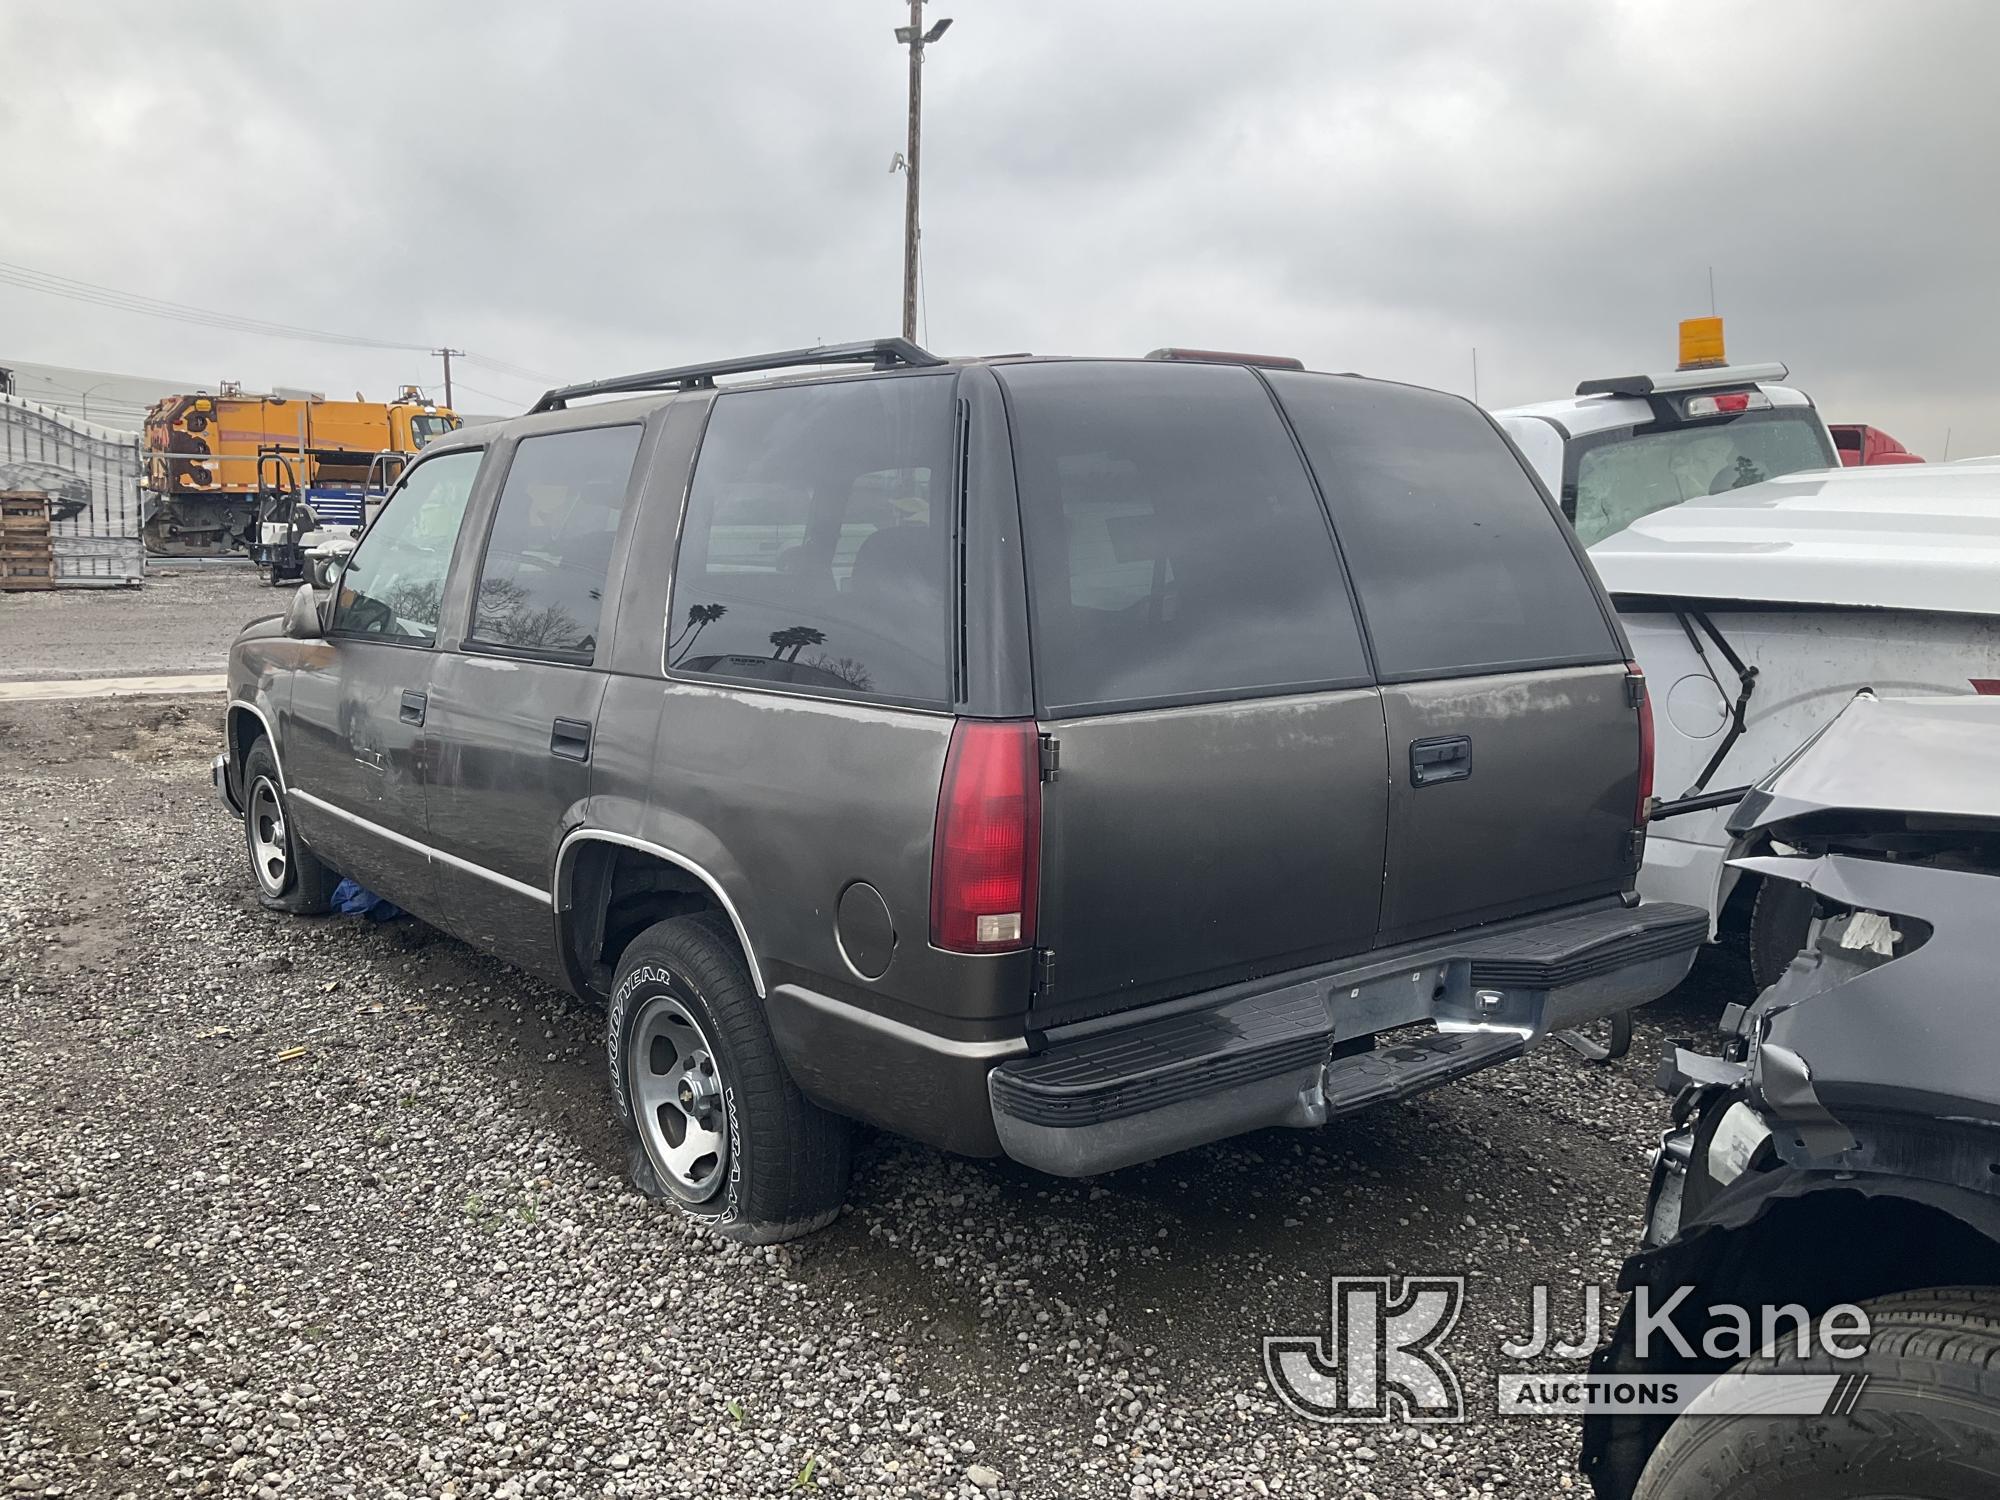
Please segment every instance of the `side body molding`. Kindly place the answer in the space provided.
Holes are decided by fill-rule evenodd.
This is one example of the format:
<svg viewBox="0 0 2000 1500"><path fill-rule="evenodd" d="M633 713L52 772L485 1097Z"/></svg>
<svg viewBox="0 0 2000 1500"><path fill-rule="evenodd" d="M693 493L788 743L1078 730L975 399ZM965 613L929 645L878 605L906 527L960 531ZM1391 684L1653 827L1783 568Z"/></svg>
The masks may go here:
<svg viewBox="0 0 2000 1500"><path fill-rule="evenodd" d="M582 827L573 830L565 836L558 850L553 884L554 907L559 919L572 908L573 853L577 845L586 841L603 842L644 852L686 870L700 880L714 896L731 921L745 956L751 979L759 997L766 997L767 989L756 949L734 902L711 873L693 860L671 849L634 837L596 828Z"/></svg>

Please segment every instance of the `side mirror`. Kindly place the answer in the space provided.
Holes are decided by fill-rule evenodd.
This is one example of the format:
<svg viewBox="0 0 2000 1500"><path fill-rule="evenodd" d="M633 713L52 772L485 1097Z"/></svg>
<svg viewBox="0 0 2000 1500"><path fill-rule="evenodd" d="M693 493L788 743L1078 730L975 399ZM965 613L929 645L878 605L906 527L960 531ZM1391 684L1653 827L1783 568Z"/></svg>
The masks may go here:
<svg viewBox="0 0 2000 1500"><path fill-rule="evenodd" d="M317 598L311 583L303 583L295 592L286 615L284 630L287 637L300 640L314 640L322 638L324 634Z"/></svg>

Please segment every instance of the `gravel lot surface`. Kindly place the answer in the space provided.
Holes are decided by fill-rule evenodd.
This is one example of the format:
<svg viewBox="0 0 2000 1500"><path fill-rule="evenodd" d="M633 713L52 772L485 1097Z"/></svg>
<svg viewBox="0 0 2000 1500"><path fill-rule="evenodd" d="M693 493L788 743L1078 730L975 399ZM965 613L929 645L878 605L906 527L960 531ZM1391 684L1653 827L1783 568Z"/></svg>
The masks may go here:
<svg viewBox="0 0 2000 1500"><path fill-rule="evenodd" d="M0 594L0 681L225 670L229 646L245 620L282 611L292 591L269 587L248 565L181 566L155 563L142 587L130 589L62 589L44 592Z"/></svg>
<svg viewBox="0 0 2000 1500"><path fill-rule="evenodd" d="M847 1214L811 1241L757 1251L711 1239L627 1189L601 1068L601 1016L417 925L277 917L255 905L236 827L212 801L205 777L219 706L185 698L0 707L0 1494L277 1496L855 1495L1536 1497L1579 1493L1572 1424L1490 1417L1496 1340L1524 1330L1529 1284L1609 1281L1638 1228L1647 1154L1667 1113L1648 1083L1662 1036L1705 1035L1727 988L1718 963L1644 1015L1631 1057L1589 1068L1558 1048L1314 1134L1272 1132L1081 1184L871 1136L863 1143ZM1315 1427L1281 1409L1260 1376L1263 1334L1324 1331L1330 1274L1422 1273L1470 1276L1467 1310L1449 1342L1475 1418L1461 1427Z"/></svg>

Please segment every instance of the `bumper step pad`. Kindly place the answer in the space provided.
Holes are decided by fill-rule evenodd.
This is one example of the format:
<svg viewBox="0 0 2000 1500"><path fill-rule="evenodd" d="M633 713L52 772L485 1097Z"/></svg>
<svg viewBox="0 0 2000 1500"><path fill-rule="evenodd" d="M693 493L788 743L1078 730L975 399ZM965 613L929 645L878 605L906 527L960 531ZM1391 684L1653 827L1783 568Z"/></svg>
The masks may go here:
<svg viewBox="0 0 2000 1500"><path fill-rule="evenodd" d="M1407 1099L1430 1089L1524 1053L1527 1039L1515 1033L1439 1033L1332 1062L1326 1072L1324 1087L1329 1118L1353 1113L1380 1103Z"/></svg>

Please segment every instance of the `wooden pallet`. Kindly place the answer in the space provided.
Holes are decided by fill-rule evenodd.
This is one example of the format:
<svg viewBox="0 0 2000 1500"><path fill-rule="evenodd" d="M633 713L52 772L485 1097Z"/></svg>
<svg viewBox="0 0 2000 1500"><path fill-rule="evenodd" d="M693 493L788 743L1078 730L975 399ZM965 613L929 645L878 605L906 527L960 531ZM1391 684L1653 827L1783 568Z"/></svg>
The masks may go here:
<svg viewBox="0 0 2000 1500"><path fill-rule="evenodd" d="M54 566L47 495L38 491L0 491L0 592L53 589L54 585Z"/></svg>

